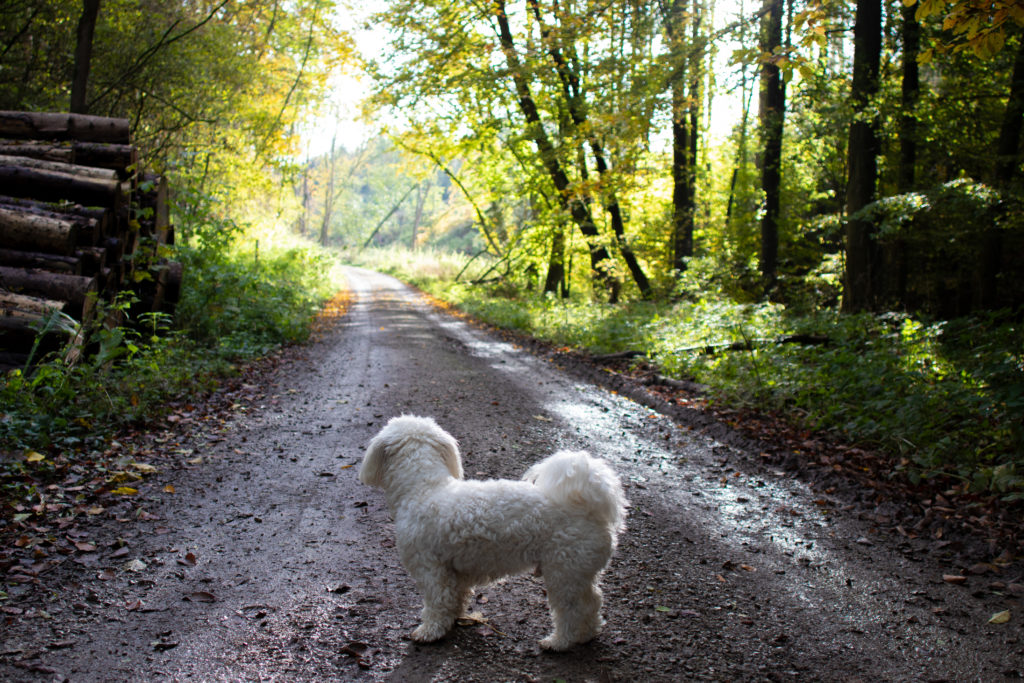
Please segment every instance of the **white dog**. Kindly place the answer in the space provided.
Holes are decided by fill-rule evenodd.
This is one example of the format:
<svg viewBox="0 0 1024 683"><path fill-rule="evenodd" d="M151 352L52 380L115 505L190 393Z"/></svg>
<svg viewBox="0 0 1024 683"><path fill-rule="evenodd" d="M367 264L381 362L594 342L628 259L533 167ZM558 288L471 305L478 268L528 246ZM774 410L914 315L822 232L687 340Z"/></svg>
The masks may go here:
<svg viewBox="0 0 1024 683"><path fill-rule="evenodd" d="M394 521L400 558L424 596L421 623L410 635L417 642L432 642L443 637L465 610L474 588L504 576L537 569L543 575L555 630L539 643L544 649L563 650L596 637L602 627L600 577L616 546L618 533L623 529L626 503L618 476L606 463L583 452L560 452L531 467L520 481L506 480L464 481L457 441L430 418L406 416L393 418L370 443L358 477L363 483L383 489Z"/></svg>

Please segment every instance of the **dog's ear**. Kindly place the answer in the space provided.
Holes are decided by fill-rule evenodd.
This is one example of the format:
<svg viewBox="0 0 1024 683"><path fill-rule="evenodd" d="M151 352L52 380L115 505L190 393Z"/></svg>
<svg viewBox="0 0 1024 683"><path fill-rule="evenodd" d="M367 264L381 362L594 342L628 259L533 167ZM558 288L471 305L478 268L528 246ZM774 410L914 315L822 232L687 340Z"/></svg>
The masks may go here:
<svg viewBox="0 0 1024 683"><path fill-rule="evenodd" d="M463 479L463 471L457 442L450 434L441 430L441 435L438 439L438 443L443 461L451 475L457 479Z"/></svg>
<svg viewBox="0 0 1024 683"><path fill-rule="evenodd" d="M359 478L362 483L372 486L381 487L385 460L387 456L387 445L384 439L378 433L371 441L368 447L359 472Z"/></svg>

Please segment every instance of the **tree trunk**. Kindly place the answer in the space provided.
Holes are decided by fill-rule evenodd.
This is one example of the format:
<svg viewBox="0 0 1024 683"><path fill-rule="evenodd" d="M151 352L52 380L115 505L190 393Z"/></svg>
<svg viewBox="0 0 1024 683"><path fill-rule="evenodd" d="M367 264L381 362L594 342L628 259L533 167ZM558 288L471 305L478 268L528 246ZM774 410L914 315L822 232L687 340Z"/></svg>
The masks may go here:
<svg viewBox="0 0 1024 683"><path fill-rule="evenodd" d="M748 120L755 89L751 86L748 97L746 93L746 74L744 69L741 73L741 85L743 96L741 117L739 125L739 138L737 146L736 158L731 177L726 212L726 226L727 232L731 228L733 211L735 201L736 187L739 174L747 159Z"/></svg>
<svg viewBox="0 0 1024 683"><path fill-rule="evenodd" d="M100 0L83 0L83 9L78 25L74 69L71 92L70 109L71 113L86 114L86 96L93 43L93 37L100 7Z"/></svg>
<svg viewBox="0 0 1024 683"><path fill-rule="evenodd" d="M308 230L308 219L309 207L311 200L308 179L310 168L310 161L307 155L306 163L303 165L301 174L300 201L300 211L298 219L298 231L299 235L305 237Z"/></svg>
<svg viewBox="0 0 1024 683"><path fill-rule="evenodd" d="M335 172L336 150L336 143L337 129L335 129L332 139L328 165L328 180L325 195L323 214L320 232L320 244L325 247L328 246L330 223L333 211Z"/></svg>
<svg viewBox="0 0 1024 683"><path fill-rule="evenodd" d="M89 206L116 207L121 204L121 187L120 182L86 177L81 177L64 173L21 167L8 167L0 166L0 186L8 194L50 202L66 200Z"/></svg>
<svg viewBox="0 0 1024 683"><path fill-rule="evenodd" d="M542 22L537 0L528 0L528 4L532 10L542 36L547 45L561 83L563 94L574 130L580 130L586 127L588 117L585 102L580 89L578 74L570 68L557 44L551 36L551 32ZM604 199L604 207L608 214L618 248L643 298L649 298L654 294L650 284L627 240L621 208L614 190L606 189L602 192ZM595 161L600 178L607 180L610 171L604 149L594 132L590 131L586 137ZM581 153L581 173L586 173L585 155Z"/></svg>
<svg viewBox="0 0 1024 683"><path fill-rule="evenodd" d="M80 141L125 144L130 142L130 120L77 114L45 113L10 111L0 111L0 136L14 138L33 140L68 140L72 139Z"/></svg>
<svg viewBox="0 0 1024 683"><path fill-rule="evenodd" d="M693 66L689 57L684 51L685 0L673 0L664 10L663 20L674 74L670 83L672 123L672 177L673 181L671 235L673 268L680 273L686 270L686 260L693 255L693 236L695 213L695 140L696 130L690 131L690 125L695 119L690 110L698 105L691 101L699 94L693 91L688 98L686 88L687 76Z"/></svg>
<svg viewBox="0 0 1024 683"><path fill-rule="evenodd" d="M553 227L551 247L543 293L558 293L560 285L564 293L564 280L566 276L564 259L565 255L565 235L563 226L560 221Z"/></svg>
<svg viewBox="0 0 1024 683"><path fill-rule="evenodd" d="M881 42L881 0L858 0L855 19L853 80L851 94L854 117L850 127L848 149L848 182L846 196L846 268L842 308L846 313L874 309L880 305L880 262L878 245L875 238L876 226L867 219L851 217L875 199L879 145L876 116L869 113L872 98L879 91L879 73Z"/></svg>
<svg viewBox="0 0 1024 683"><path fill-rule="evenodd" d="M90 292L95 293L98 287L98 281L96 277L77 276L0 266L0 283L3 283L3 288L13 293L68 302L64 311L80 320L85 318L94 303L93 298L88 296Z"/></svg>
<svg viewBox="0 0 1024 683"><path fill-rule="evenodd" d="M996 186L1005 193L1010 193L1020 162L1020 149L1022 126L1024 122L1024 34L1021 34L1011 80L1010 90L997 144L994 177ZM985 308L996 307L998 298L998 276L1002 269L1003 253L1003 242L999 228L993 220L986 231L982 247L982 256L979 304Z"/></svg>
<svg viewBox="0 0 1024 683"><path fill-rule="evenodd" d="M50 203L28 199L15 198L0 195L0 208L8 209L16 212L37 214L74 222L80 226L80 236L84 236L88 242L95 243L101 238L110 234L114 220L113 212L102 208L89 208L78 204L56 203Z"/></svg>
<svg viewBox="0 0 1024 683"><path fill-rule="evenodd" d="M36 169L61 173L87 178L95 178L106 180L119 181L116 171L110 169L91 167L78 164L19 156L12 156L0 154L0 166L11 166Z"/></svg>
<svg viewBox="0 0 1024 683"><path fill-rule="evenodd" d="M0 207L0 241L8 248L54 253L65 256L72 256L78 241L78 225L72 221L62 220L52 217L17 211Z"/></svg>
<svg viewBox="0 0 1024 683"><path fill-rule="evenodd" d="M73 275L81 275L82 265L79 256L72 256L4 248L0 248L0 266L41 269ZM0 233L2 233L2 227L0 227Z"/></svg>
<svg viewBox="0 0 1024 683"><path fill-rule="evenodd" d="M424 183L420 183L417 186L416 194L417 192L410 244L410 249L416 249L417 245L417 238L420 224L423 218L425 202L430 188Z"/></svg>
<svg viewBox="0 0 1024 683"><path fill-rule="evenodd" d="M22 317L45 314L55 310L60 311L65 308L66 303L62 301L29 296L0 290L0 315L7 317Z"/></svg>
<svg viewBox="0 0 1024 683"><path fill-rule="evenodd" d="M900 153L898 171L898 190L901 194L913 191L916 179L917 133L917 120L916 109L919 98L919 67L917 59L920 46L920 25L916 18L917 5L902 6L902 53L901 113L899 123Z"/></svg>
<svg viewBox="0 0 1024 683"><path fill-rule="evenodd" d="M785 89L780 70L774 58L782 44L783 0L764 0L761 33L761 50L764 61L761 72L759 119L761 125L763 146L762 169L762 189L764 193L764 211L761 224L760 269L766 293L774 288L777 276L779 236L778 224L780 204L782 146L785 112Z"/></svg>
<svg viewBox="0 0 1024 683"><path fill-rule="evenodd" d="M138 164L138 157L137 148L133 145L118 143L74 141L72 145L74 152L74 163L89 166L113 169L117 171L122 179L126 178Z"/></svg>
<svg viewBox="0 0 1024 683"><path fill-rule="evenodd" d="M74 147L68 143L37 141L7 140L0 140L0 155L22 157L73 164L75 160Z"/></svg>
<svg viewBox="0 0 1024 683"><path fill-rule="evenodd" d="M1024 35L1021 35L1012 75L1010 91L997 144L995 175L996 184L1004 188L1010 184L1017 172L1017 168L1020 162L1020 142L1022 127L1024 123Z"/></svg>
<svg viewBox="0 0 1024 683"><path fill-rule="evenodd" d="M560 204L566 209L588 242L591 265L597 279L608 290L610 300L615 301L618 297L618 284L606 265L609 255L606 248L598 244L600 236L589 209L584 200L572 191L568 177L546 132L516 52L503 0L492 0L499 27L499 38L516 90L520 107L527 124L527 133L533 141L543 164L557 191Z"/></svg>

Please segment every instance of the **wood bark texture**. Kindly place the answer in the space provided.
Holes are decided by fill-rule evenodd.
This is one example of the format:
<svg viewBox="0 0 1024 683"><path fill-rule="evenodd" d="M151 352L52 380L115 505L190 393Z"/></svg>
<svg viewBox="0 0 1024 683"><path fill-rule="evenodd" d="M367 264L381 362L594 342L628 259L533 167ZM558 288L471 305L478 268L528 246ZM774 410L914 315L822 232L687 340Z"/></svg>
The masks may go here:
<svg viewBox="0 0 1024 683"><path fill-rule="evenodd" d="M137 172L138 150L130 144L128 120L71 114L4 111L0 113L0 350L0 371L19 366L25 358L41 359L42 353L79 345L91 323L97 301L112 301L120 292L131 291L137 302L131 312L172 311L181 289L182 265L159 257L158 245L174 243L167 204L168 188L164 178ZM54 309L61 311L59 322L51 316ZM140 276L139 269L149 270L148 276Z"/></svg>

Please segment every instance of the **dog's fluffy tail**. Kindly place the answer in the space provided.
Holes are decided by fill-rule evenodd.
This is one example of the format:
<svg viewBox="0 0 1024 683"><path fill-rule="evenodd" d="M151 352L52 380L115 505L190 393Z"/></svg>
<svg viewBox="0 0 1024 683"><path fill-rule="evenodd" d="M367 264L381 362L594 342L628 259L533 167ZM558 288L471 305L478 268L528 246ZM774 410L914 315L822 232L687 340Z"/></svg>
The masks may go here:
<svg viewBox="0 0 1024 683"><path fill-rule="evenodd" d="M553 502L570 507L580 508L590 517L607 524L618 532L624 525L627 504L618 475L605 461L591 456L584 451L560 451L531 467L522 478L535 485Z"/></svg>

